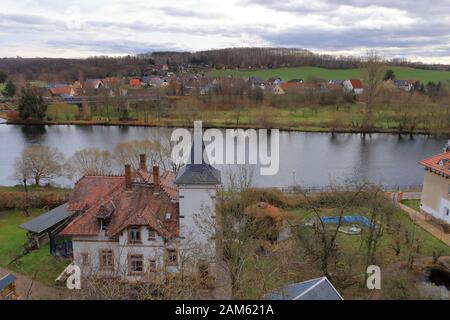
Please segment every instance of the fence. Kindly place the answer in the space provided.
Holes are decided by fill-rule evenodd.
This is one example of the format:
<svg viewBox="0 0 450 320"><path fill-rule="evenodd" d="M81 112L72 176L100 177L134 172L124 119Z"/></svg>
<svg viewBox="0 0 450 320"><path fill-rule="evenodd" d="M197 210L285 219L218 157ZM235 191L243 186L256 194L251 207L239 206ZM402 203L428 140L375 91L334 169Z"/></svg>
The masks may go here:
<svg viewBox="0 0 450 320"><path fill-rule="evenodd" d="M283 192L288 193L295 193L299 191L316 192L322 192L345 191L355 191L361 188L361 186L347 186L298 186L282 187L278 188ZM375 185L367 185L369 186L380 187L383 191L390 192L421 192L422 188L422 185L383 185L379 186Z"/></svg>

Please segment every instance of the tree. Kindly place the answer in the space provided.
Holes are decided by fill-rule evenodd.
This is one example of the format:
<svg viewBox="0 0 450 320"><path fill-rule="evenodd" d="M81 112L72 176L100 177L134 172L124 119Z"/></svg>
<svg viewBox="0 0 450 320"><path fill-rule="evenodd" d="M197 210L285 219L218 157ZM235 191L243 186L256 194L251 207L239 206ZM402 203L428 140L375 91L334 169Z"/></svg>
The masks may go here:
<svg viewBox="0 0 450 320"><path fill-rule="evenodd" d="M19 114L21 119L25 120L30 119L37 120L41 120L45 117L47 109L47 105L44 100L41 93L39 92L38 88L29 86L22 87L22 89L18 104Z"/></svg>
<svg viewBox="0 0 450 320"><path fill-rule="evenodd" d="M16 168L15 175L16 179L21 183L25 182L30 179L34 180L35 185L40 185L43 181L50 183L62 173L62 165L64 158L63 154L56 148L52 148L45 146L30 146L23 150L21 157L16 160L15 167Z"/></svg>
<svg viewBox="0 0 450 320"><path fill-rule="evenodd" d="M12 97L14 96L16 92L16 88L12 81L8 81L5 86L4 90L2 92L3 95L7 97Z"/></svg>
<svg viewBox="0 0 450 320"><path fill-rule="evenodd" d="M365 132L370 129L372 125L372 116L376 105L377 99L382 88L383 78L385 74L385 66L384 62L380 56L376 52L372 51L367 54L367 60L365 64L366 70L366 86L365 90L366 106L362 122L362 128Z"/></svg>
<svg viewBox="0 0 450 320"><path fill-rule="evenodd" d="M122 166L126 164L130 164L134 170L139 169L140 158L140 154L146 154L147 164L148 165L155 163L161 164L161 156L159 150L158 143L150 140L135 140L127 142L121 143L117 145L114 151L114 157L117 163Z"/></svg>
<svg viewBox="0 0 450 320"><path fill-rule="evenodd" d="M333 259L339 255L339 249L337 241L338 232L343 224L343 217L346 211L357 203L363 194L367 184L354 185L349 184L343 188L342 186L330 186L329 189L333 192L325 192L318 197L305 190L299 190L299 194L305 203L305 208L312 212L314 216L314 228L313 235L305 229L298 232L298 237L307 249L308 253L315 257L318 262L321 273L325 276L332 282L336 279L332 275L331 268ZM323 218L324 214L323 205L325 203L332 208L332 215L337 218L337 223L331 225L324 222ZM347 189L356 191L347 192L341 191ZM330 211L325 214L329 215Z"/></svg>
<svg viewBox="0 0 450 320"><path fill-rule="evenodd" d="M78 179L87 174L96 175L107 175L112 173L112 154L108 151L101 150L97 148L92 148L90 149L83 149L76 152L73 155L68 161L65 166L68 176Z"/></svg>
<svg viewBox="0 0 450 320"><path fill-rule="evenodd" d="M5 82L7 78L7 74L2 71L0 71L0 83L4 83Z"/></svg>
<svg viewBox="0 0 450 320"><path fill-rule="evenodd" d="M385 74L384 77L384 81L393 80L395 80L396 77L394 71L392 69L388 69Z"/></svg>

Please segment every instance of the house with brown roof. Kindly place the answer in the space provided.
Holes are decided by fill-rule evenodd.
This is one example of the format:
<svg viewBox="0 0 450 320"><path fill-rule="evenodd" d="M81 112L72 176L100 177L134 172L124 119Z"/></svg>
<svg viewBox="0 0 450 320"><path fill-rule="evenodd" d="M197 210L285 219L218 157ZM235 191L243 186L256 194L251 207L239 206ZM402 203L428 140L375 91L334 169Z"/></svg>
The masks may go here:
<svg viewBox="0 0 450 320"><path fill-rule="evenodd" d="M69 199L67 210L78 215L60 234L72 238L74 264L79 266L85 275L93 274L108 276L116 276L129 281L139 281L148 279L156 272L178 272L181 265L187 265L194 270L200 270L204 275L206 267L209 274L213 274L215 266L215 246L212 235L206 234L198 223L199 215L212 222L215 217L215 200L216 190L220 182L220 172L208 164L188 164L181 168L177 174L168 170L161 175L157 165L148 170L145 155L141 155L139 168L132 169L130 165L125 165L124 175L114 176L86 175L77 182Z"/></svg>
<svg viewBox="0 0 450 320"><path fill-rule="evenodd" d="M48 90L53 97L69 96L73 96L75 93L74 88L70 85L56 85L58 86L53 86L48 88Z"/></svg>
<svg viewBox="0 0 450 320"><path fill-rule="evenodd" d="M450 141L448 146L443 153L438 154L420 161L420 163L425 169L424 181L421 198L421 203L420 207L422 212L431 220L439 224L445 232L450 233Z"/></svg>
<svg viewBox="0 0 450 320"><path fill-rule="evenodd" d="M350 92L356 95L359 95L363 93L364 91L364 87L362 81L358 79L349 79L351 80L346 80L342 83L343 87L346 92Z"/></svg>

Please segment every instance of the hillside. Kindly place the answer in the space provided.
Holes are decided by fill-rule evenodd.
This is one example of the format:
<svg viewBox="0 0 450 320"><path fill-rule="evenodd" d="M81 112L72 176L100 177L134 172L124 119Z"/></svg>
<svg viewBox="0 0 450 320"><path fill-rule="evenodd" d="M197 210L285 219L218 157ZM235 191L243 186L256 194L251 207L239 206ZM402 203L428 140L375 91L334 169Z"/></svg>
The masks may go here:
<svg viewBox="0 0 450 320"><path fill-rule="evenodd" d="M363 69L328 69L316 67L298 67L296 68L287 68L265 69L245 71L233 70L214 70L210 72L210 76L226 76L231 75L241 77L258 76L264 79L267 79L271 77L280 77L284 80L289 80L295 78L305 79L309 77L318 77L326 80L337 79L362 79L364 76ZM426 83L430 81L438 82L439 81L450 81L450 71L444 71L417 69L406 67L389 67L393 69L397 79L414 79Z"/></svg>

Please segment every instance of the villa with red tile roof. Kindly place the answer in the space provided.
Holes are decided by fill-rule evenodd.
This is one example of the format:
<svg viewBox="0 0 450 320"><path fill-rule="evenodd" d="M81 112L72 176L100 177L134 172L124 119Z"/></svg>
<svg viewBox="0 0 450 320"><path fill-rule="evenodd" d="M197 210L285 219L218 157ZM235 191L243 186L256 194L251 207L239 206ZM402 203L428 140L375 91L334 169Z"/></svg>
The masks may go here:
<svg viewBox="0 0 450 320"><path fill-rule="evenodd" d="M345 91L350 92L356 95L359 95L363 93L364 91L364 89L362 81L358 79L351 79L349 80L345 80L343 83L343 87Z"/></svg>
<svg viewBox="0 0 450 320"><path fill-rule="evenodd" d="M77 182L67 204L67 211L73 212L77 215L60 234L72 238L74 264L79 266L85 275L116 276L129 281L139 281L148 279L156 272L177 272L183 264L204 272L206 267L209 274L214 274L215 262L215 244L212 240L214 235L206 234L198 222L202 214L208 222L215 219L215 199L217 186L220 185L220 172L206 163L184 165L177 174L168 170L161 176L157 165L148 170L145 155L141 155L139 168L133 170L129 164L125 166L124 175L114 176L86 175Z"/></svg>
<svg viewBox="0 0 450 320"><path fill-rule="evenodd" d="M421 210L427 217L441 225L442 228L445 232L450 233L450 146L445 149L443 153L425 159L419 162L425 169L424 181L421 198Z"/></svg>

